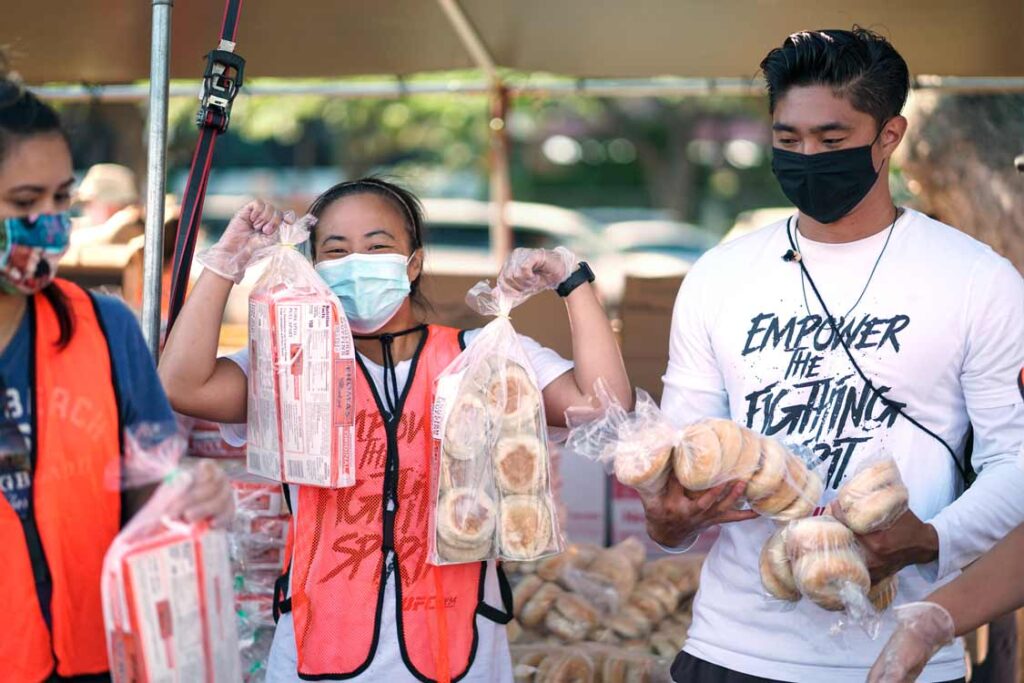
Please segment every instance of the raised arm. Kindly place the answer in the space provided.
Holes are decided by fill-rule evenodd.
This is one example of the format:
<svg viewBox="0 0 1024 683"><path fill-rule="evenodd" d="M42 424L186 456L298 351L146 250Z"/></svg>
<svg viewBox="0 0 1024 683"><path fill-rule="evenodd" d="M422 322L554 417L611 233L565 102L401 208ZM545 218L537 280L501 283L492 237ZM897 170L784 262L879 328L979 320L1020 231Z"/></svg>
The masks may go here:
<svg viewBox="0 0 1024 683"><path fill-rule="evenodd" d="M244 422L246 417L247 384L245 375L234 362L217 357L220 324L232 285L241 281L258 247L269 242L267 237L277 231L283 216L274 206L254 200L242 208L232 219L219 242L200 258L205 269L196 283L167 339L159 366L160 377L173 408L183 414L213 421L235 423Z"/></svg>
<svg viewBox="0 0 1024 683"><path fill-rule="evenodd" d="M565 411L571 407L587 405L598 379L603 379L612 394L624 406L631 408L633 401L632 391L621 354L609 320L592 284L583 280L565 298L572 336L574 369L550 384L544 391L545 407L549 422L556 426L565 426ZM579 263L577 258L567 250L560 248L555 250L518 249L510 256L498 278L499 285L510 291L521 292L528 295L556 288L576 273Z"/></svg>

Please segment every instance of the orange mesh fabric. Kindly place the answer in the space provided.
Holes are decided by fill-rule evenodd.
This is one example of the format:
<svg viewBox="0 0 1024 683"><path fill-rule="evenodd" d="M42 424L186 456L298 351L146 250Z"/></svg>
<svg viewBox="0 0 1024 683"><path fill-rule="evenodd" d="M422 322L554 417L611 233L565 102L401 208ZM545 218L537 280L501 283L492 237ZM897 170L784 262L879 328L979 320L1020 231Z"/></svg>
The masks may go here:
<svg viewBox="0 0 1024 683"><path fill-rule="evenodd" d="M431 416L434 380L460 352L457 330L430 327L417 357L399 420L391 430L384 423L370 384L362 371L356 374L356 486L336 491L302 486L295 529L295 551L292 604L298 653L298 672L305 676L350 675L364 670L372 660L379 637L392 637L378 633L383 596L384 488L390 438L399 455L393 542L396 562L400 641L407 666L426 679L447 681L458 677L470 667L475 636L475 616L481 593L481 563L434 568L426 564L430 505Z"/></svg>
<svg viewBox="0 0 1024 683"><path fill-rule="evenodd" d="M4 680L42 680L51 672L56 654L58 674L65 676L106 672L108 668L100 591L100 578L104 554L120 528L120 494L104 489L104 474L108 466L116 467L120 452L118 412L108 346L88 294L68 282L57 281L73 310L76 326L72 341L62 351L55 344L60 328L52 308L42 295L36 295L34 406L36 458L33 486L34 515L52 580L52 635L42 618L24 534L17 514L0 494L0 561L5 569L0 574L0 594L6 596L4 637L0 637L0 662L4 662Z"/></svg>

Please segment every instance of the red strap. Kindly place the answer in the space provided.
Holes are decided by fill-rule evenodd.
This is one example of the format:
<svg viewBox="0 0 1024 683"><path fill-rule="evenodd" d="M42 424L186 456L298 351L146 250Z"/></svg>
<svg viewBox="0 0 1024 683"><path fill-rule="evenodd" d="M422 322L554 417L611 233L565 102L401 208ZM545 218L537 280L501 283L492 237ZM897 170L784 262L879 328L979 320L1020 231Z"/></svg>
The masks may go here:
<svg viewBox="0 0 1024 683"><path fill-rule="evenodd" d="M204 100L196 121L200 131L182 201L181 213L175 243L171 289L169 297L167 331L171 329L183 305L189 282L192 261L203 209L210 170L217 137L226 130L230 111L230 101L227 108L212 106ZM240 18L241 0L226 0L221 32L221 40L234 43ZM222 59L227 59L231 56L221 52ZM241 85L241 72L235 76Z"/></svg>

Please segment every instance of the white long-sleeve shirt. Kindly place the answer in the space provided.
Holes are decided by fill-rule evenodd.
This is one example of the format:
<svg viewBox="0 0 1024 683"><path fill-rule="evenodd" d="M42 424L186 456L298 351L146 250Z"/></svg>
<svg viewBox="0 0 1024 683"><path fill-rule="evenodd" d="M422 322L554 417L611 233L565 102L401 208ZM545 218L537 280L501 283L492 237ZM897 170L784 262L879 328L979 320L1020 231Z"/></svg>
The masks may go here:
<svg viewBox="0 0 1024 683"><path fill-rule="evenodd" d="M947 450L868 393L836 339L809 284L802 287L800 265L780 259L789 246L785 221L714 249L698 262L687 277L675 306L662 408L679 426L706 416L730 417L760 432L813 449L827 478L824 505L861 462L879 453L893 456L909 489L911 510L936 528L940 545L938 561L900 571L897 604L921 599L1024 521L1024 470L1019 463L1024 434L1024 411L1016 382L1024 360L1024 284L1013 266L976 240L919 213L907 210L896 224L886 248L887 231L850 244L824 244L798 238L803 259L861 368L884 394L962 453L969 422L974 428L973 467L980 473L974 485L958 499L959 477ZM774 525L762 519L725 526L705 565L686 651L700 658L745 673L785 681L863 681L894 624L889 614L875 642L851 625L832 635L838 617L802 600L795 609L781 609L762 595L757 556ZM938 653L919 680L942 681L964 676L962 653L953 645Z"/></svg>

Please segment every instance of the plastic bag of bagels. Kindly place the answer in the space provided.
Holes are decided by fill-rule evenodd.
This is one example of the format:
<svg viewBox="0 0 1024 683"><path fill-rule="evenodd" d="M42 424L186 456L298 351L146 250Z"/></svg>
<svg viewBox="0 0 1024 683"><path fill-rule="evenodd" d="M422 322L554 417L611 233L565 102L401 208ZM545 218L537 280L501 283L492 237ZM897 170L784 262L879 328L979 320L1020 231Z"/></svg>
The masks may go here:
<svg viewBox="0 0 1024 683"><path fill-rule="evenodd" d="M467 301L476 312L495 317L437 379L432 420L434 447L431 482L433 500L429 545L430 562L437 565L465 563L495 558L519 561L535 560L561 551L563 545L551 489L550 458L543 401L533 369L508 316L511 309L526 300L529 295L481 282L468 292Z"/></svg>
<svg viewBox="0 0 1024 683"><path fill-rule="evenodd" d="M790 522L768 540L761 557L762 581L767 592L777 599L794 601L804 597L823 609L841 614L833 631L839 633L848 622L859 626L872 640L878 636L881 615L894 601L898 587L897 578L893 576L872 585L863 550L852 531L832 516L823 515Z"/></svg>
<svg viewBox="0 0 1024 683"><path fill-rule="evenodd" d="M690 498L698 498L705 491L731 481L747 482L745 498L752 510L777 521L789 521L813 514L820 501L824 487L822 478L810 465L810 452L801 453L773 438L763 436L729 419L706 418L678 430L648 395L638 389L635 410L631 413L624 410L599 380L594 390L599 404L594 408L568 411L566 417L571 430L565 447L588 458L604 463L620 482L637 490L643 495L656 495L662 491L669 476L675 476Z"/></svg>
<svg viewBox="0 0 1024 683"><path fill-rule="evenodd" d="M786 522L811 515L819 505L824 489L823 480L811 465L812 455L805 449L788 446L777 439L761 435L728 419L708 418L690 424L683 429L673 455L673 470L677 479L690 496L696 498L704 491L729 482L741 481L746 483L744 496L751 509L763 516L777 521Z"/></svg>
<svg viewBox="0 0 1024 683"><path fill-rule="evenodd" d="M636 404L633 413L626 411L610 393L602 379L595 384L595 393L598 403L596 408L569 410L565 418L570 429L566 449L599 462L622 483L646 495L656 495L662 491L671 472L672 454L679 434L649 395L642 390L636 390Z"/></svg>
<svg viewBox="0 0 1024 683"><path fill-rule="evenodd" d="M829 512L859 536L888 528L909 509L909 495L896 463L891 456L881 455L864 460L841 486L835 499L829 506Z"/></svg>

